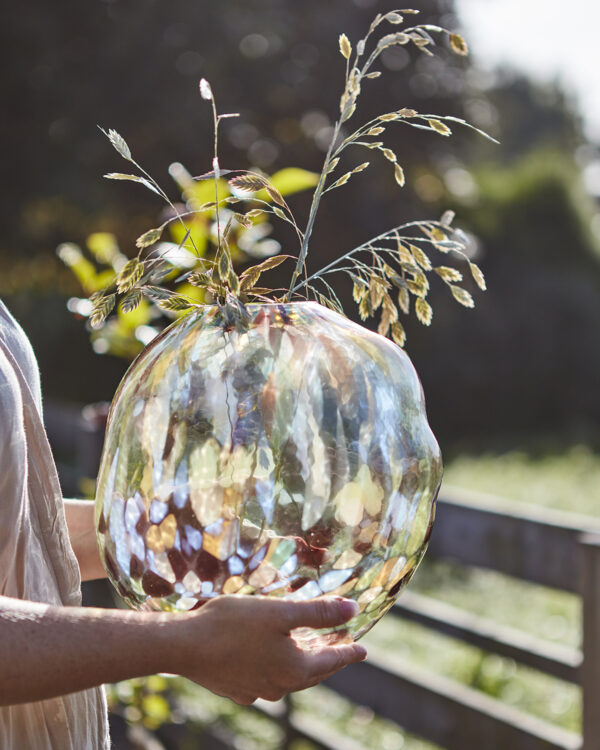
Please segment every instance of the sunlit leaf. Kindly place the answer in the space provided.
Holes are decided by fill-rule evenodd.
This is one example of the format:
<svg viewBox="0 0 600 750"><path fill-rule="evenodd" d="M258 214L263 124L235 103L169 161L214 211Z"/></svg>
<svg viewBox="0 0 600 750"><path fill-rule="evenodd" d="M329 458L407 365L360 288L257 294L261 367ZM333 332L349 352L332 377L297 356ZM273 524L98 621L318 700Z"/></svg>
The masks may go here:
<svg viewBox="0 0 600 750"><path fill-rule="evenodd" d="M114 234L107 232L94 232L86 237L86 245L98 262L112 265L117 263L125 257L120 253L117 240Z"/></svg>
<svg viewBox="0 0 600 750"><path fill-rule="evenodd" d="M62 243L57 249L57 254L63 263L71 269L76 276L83 288L88 294L104 287L107 282L101 283L100 275L96 271L94 265L85 257L78 246L73 243Z"/></svg>
<svg viewBox="0 0 600 750"><path fill-rule="evenodd" d="M283 196L291 195L310 188L316 186L319 180L319 175L313 172L299 168L293 167L287 167L273 174L269 179L270 184Z"/></svg>

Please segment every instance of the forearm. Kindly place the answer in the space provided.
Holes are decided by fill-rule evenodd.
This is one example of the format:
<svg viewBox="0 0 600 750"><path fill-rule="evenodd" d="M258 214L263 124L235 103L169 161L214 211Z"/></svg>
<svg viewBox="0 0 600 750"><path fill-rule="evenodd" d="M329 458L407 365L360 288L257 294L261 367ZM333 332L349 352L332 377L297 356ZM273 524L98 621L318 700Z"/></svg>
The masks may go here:
<svg viewBox="0 0 600 750"><path fill-rule="evenodd" d="M82 580L89 580L107 577L99 555L94 522L94 504L90 501L70 499L64 499L65 513L71 544L79 564Z"/></svg>
<svg viewBox="0 0 600 750"><path fill-rule="evenodd" d="M180 614L50 606L0 596L0 664L3 670L0 685L0 705L37 701L82 690L96 685L161 672L180 673L219 694L247 704L259 697L276 700L286 693L316 684L345 665L365 658L366 651L357 644L343 643L303 652L289 635L297 627L321 628L341 625L358 612L357 604L336 598L297 602L261 597L227 596L216 597L197 610Z"/></svg>
<svg viewBox="0 0 600 750"><path fill-rule="evenodd" d="M168 649L169 638L167 632L174 617L162 614L88 608L57 607L0 596L0 663L2 667L2 678L0 682L0 705L37 701L82 690L96 685L168 670L162 656Z"/></svg>

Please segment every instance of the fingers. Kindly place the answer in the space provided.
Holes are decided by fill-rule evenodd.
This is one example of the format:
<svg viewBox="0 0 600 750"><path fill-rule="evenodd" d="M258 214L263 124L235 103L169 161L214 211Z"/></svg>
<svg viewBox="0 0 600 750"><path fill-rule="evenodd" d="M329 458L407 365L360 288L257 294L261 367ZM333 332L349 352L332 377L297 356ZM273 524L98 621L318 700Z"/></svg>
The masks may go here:
<svg viewBox="0 0 600 750"><path fill-rule="evenodd" d="M288 632L298 627L320 628L337 626L346 622L360 612L358 604L352 600L330 597L306 601L290 602L281 602L285 621L285 626Z"/></svg>
<svg viewBox="0 0 600 750"><path fill-rule="evenodd" d="M348 665L352 663L356 663L364 660L367 655L366 649L362 645L355 643L327 647L320 651L316 652L306 652L306 665L307 673L311 679L315 679L319 682Z"/></svg>

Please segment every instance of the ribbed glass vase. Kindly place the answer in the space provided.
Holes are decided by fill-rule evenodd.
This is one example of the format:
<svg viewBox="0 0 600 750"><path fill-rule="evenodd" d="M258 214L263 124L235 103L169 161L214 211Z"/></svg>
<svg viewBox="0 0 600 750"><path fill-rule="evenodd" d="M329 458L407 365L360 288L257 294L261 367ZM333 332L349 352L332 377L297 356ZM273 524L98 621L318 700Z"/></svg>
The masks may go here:
<svg viewBox="0 0 600 750"><path fill-rule="evenodd" d="M208 306L177 321L147 347L129 369L113 401L98 482L96 516L100 548L109 577L133 607L188 611L216 595L251 594L298 600L339 594L358 601L361 612L346 626L331 631L295 633L300 641L359 638L387 611L413 573L427 547L442 470L440 451L426 420L421 384L406 353L388 340L313 302L300 303L247 305L245 317L225 317L219 308Z"/></svg>

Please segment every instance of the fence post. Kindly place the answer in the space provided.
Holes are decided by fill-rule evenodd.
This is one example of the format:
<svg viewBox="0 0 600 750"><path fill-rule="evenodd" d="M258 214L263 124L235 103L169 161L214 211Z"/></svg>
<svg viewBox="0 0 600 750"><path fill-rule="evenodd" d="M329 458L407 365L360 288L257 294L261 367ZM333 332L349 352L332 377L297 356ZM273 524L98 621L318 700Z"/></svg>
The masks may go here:
<svg viewBox="0 0 600 750"><path fill-rule="evenodd" d="M581 676L581 684L583 692L583 741L582 750L600 750L600 711L598 701L600 693L600 534L584 534L581 539L583 618L583 660Z"/></svg>
<svg viewBox="0 0 600 750"><path fill-rule="evenodd" d="M291 722L291 716L293 709L293 701L292 696L289 694L284 696L282 703L284 708L279 722L284 732L282 748L285 750L291 750L292 744L295 738L295 734Z"/></svg>

